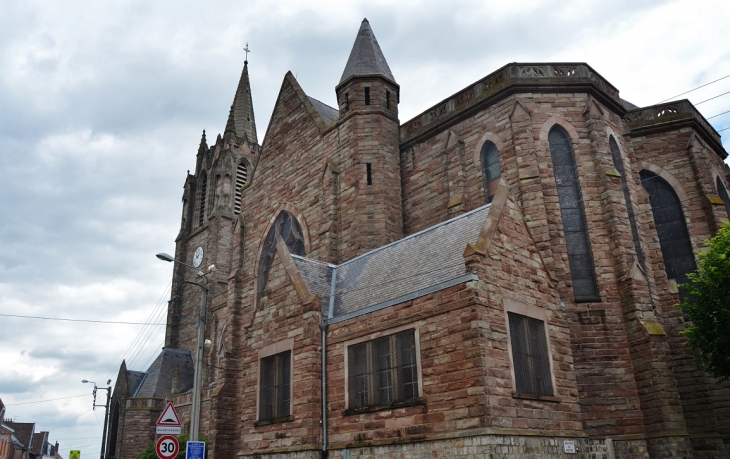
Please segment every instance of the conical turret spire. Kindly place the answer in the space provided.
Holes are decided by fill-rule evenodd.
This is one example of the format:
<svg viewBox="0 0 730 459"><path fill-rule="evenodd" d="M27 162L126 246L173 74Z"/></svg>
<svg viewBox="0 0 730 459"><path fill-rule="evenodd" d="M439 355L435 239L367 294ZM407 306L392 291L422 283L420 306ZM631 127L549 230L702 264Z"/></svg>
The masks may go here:
<svg viewBox="0 0 730 459"><path fill-rule="evenodd" d="M198 154L202 154L206 152L208 148L205 131L204 129L203 131L200 143L199 148Z"/></svg>
<svg viewBox="0 0 730 459"><path fill-rule="evenodd" d="M239 138L247 137L250 142L258 143L257 138L255 121L251 94L249 78L247 66L248 62L246 59L230 112L225 132L232 132Z"/></svg>
<svg viewBox="0 0 730 459"><path fill-rule="evenodd" d="M340 81L340 84L352 76L371 76L376 75L381 76L395 83L395 78L394 78L367 19L363 19L362 23Z"/></svg>

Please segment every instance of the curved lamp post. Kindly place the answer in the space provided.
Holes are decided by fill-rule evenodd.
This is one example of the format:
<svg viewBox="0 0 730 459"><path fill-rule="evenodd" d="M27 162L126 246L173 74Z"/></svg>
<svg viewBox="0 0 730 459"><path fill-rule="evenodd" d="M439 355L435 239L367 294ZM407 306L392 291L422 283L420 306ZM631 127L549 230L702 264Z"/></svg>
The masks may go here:
<svg viewBox="0 0 730 459"><path fill-rule="evenodd" d="M202 368L204 341L204 327L206 316L206 311L208 288L208 280L206 273L193 266L175 259L171 255L164 253L159 253L155 256L161 260L180 264L196 271L198 276L205 280L205 285L188 281L183 282L194 285L200 288L202 292L201 302L199 308L199 316L196 321L198 327L198 331L196 349L196 359L194 369L193 394L191 412L190 441L198 441L199 435L199 428L201 399L202 373ZM211 272L213 267L211 266Z"/></svg>

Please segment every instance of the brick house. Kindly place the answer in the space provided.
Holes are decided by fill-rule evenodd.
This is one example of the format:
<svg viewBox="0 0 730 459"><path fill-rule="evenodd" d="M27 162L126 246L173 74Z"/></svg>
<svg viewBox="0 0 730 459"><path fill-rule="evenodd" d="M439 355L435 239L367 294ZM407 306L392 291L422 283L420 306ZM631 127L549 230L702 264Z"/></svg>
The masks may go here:
<svg viewBox="0 0 730 459"><path fill-rule="evenodd" d="M698 369L679 336L684 320L676 306L682 293L677 287L695 267L694 254L729 216L729 171L719 135L686 99L640 109L619 97L618 90L585 63L515 63L506 65L402 124L398 118L399 89L368 22L363 21L336 92L339 107L332 108L307 95L290 72L286 74L263 142L257 136L246 61L223 135L210 147L203 131L194 174L187 174L175 258L206 270L209 288L205 335L211 342L204 354L201 432L209 439L209 457L271 458L360 457L573 457L615 458L727 457L730 450L730 390ZM147 372L120 370L112 400L108 457L134 459L153 438L153 426L166 398L174 401L180 415L189 423L196 324L184 318L195 317L202 292L190 283L176 282L168 308L165 350ZM174 277L200 282L193 271L176 263ZM166 375L140 394L141 380L154 373ZM173 353L178 363L163 363Z"/></svg>

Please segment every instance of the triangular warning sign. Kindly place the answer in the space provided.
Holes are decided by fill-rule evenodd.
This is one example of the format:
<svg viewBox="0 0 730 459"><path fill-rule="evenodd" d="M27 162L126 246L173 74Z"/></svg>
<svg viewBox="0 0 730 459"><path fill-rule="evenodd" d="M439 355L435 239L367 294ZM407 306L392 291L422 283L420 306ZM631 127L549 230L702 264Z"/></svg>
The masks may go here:
<svg viewBox="0 0 730 459"><path fill-rule="evenodd" d="M160 416L157 421L156 425L159 426L178 427L182 425L179 417L174 407L172 402L168 402L165 408Z"/></svg>

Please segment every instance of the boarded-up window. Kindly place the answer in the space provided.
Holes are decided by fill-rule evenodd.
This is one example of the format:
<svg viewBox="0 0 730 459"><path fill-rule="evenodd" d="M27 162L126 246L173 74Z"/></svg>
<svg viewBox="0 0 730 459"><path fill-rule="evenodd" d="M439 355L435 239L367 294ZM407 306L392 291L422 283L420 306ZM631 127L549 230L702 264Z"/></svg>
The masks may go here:
<svg viewBox="0 0 730 459"><path fill-rule="evenodd" d="M516 386L516 392L522 394L553 396L553 390L544 321L510 312L508 314L513 362Z"/></svg>
<svg viewBox="0 0 730 459"><path fill-rule="evenodd" d="M600 301L589 239L584 207L578 178L578 174L570 137L562 127L556 125L550 131L548 136L556 183L564 232L566 243L573 286L574 295L576 302Z"/></svg>
<svg viewBox="0 0 730 459"><path fill-rule="evenodd" d="M418 380L416 354L415 331L411 329L373 340L353 345L348 347L348 387L349 409L354 410L361 408L383 405L410 400L418 398Z"/></svg>
<svg viewBox="0 0 730 459"><path fill-rule="evenodd" d="M199 210L199 214L198 225L201 226L204 224L205 218L205 210L207 187L207 174L203 171L200 178L200 193Z"/></svg>
<svg viewBox="0 0 730 459"><path fill-rule="evenodd" d="M639 265L640 264L644 268L645 258L640 243L636 219L629 191L627 177L624 169L624 165L619 148L613 136L609 136L609 141L614 167L619 173L621 177L623 193L626 204L630 227Z"/></svg>
<svg viewBox="0 0 730 459"><path fill-rule="evenodd" d="M481 149L480 155L486 202L491 203L496 192L501 174L499 159L499 153L495 144L490 141L486 141Z"/></svg>
<svg viewBox="0 0 730 459"><path fill-rule="evenodd" d="M291 351L287 351L261 359L259 401L259 420L273 420L290 415L291 385Z"/></svg>
<svg viewBox="0 0 730 459"><path fill-rule="evenodd" d="M650 197L650 203L666 271L668 278L673 279L678 283L688 283L687 274L696 270L695 259L680 200L673 188L662 178L649 170L641 170L640 175L643 185ZM684 291L680 289L680 296L684 295Z"/></svg>
<svg viewBox="0 0 730 459"><path fill-rule="evenodd" d="M719 177L717 177L716 182L717 190L720 197L724 202L727 215L730 219L730 198L725 187L723 183Z"/></svg>
<svg viewBox="0 0 730 459"><path fill-rule="evenodd" d="M276 250L277 236L281 236L287 246L292 254L303 256L305 255L304 237L301 226L295 217L290 213L286 211L281 211L268 233L264 242L263 248L259 260L257 279L257 295L260 297L266 283L268 275Z"/></svg>
<svg viewBox="0 0 730 459"><path fill-rule="evenodd" d="M234 214L238 215L241 211L241 207L242 193L241 187L247 183L248 177L248 173L246 163L242 162L237 166L236 179L236 183L234 207Z"/></svg>

